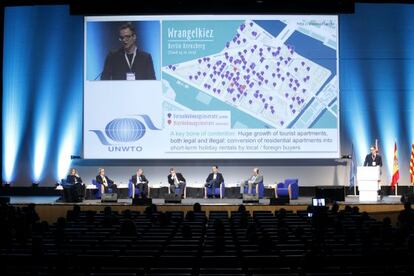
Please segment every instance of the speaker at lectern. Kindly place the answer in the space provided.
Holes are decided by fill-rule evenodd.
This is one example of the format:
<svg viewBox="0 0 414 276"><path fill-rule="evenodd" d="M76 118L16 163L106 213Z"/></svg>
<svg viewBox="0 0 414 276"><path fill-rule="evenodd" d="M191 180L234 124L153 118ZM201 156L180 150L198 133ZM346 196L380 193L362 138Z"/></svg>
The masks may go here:
<svg viewBox="0 0 414 276"><path fill-rule="evenodd" d="M357 180L359 192L359 201L368 202L376 202L378 199L378 190L380 178L380 166L370 167L359 166L357 169Z"/></svg>

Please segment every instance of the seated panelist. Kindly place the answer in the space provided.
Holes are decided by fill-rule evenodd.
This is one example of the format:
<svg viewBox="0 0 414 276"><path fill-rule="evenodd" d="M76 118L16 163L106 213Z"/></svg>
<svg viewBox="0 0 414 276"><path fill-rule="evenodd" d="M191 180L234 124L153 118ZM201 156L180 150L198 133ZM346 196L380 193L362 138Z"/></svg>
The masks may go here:
<svg viewBox="0 0 414 276"><path fill-rule="evenodd" d="M136 172L136 174L132 176L132 182L135 188L139 190L139 192L138 196L144 198L146 198L148 195L148 184L149 182L143 173L144 173L142 169L140 167ZM133 193L133 198L135 195L135 193Z"/></svg>
<svg viewBox="0 0 414 276"><path fill-rule="evenodd" d="M77 171L75 168L72 168L67 176L66 180L66 184L64 188L68 190L71 201L80 202L83 200L85 193L85 185L82 180Z"/></svg>
<svg viewBox="0 0 414 276"><path fill-rule="evenodd" d="M98 175L96 177L97 184L98 183L102 185L102 193L108 193L108 190L111 189L112 191L112 193L117 193L117 186L110 178L105 175L105 170L102 168L101 167L98 171Z"/></svg>
<svg viewBox="0 0 414 276"><path fill-rule="evenodd" d="M212 171L208 176L206 180L205 187L208 188L219 188L220 186L224 181L223 175L219 172L218 165L217 167L216 165L212 167Z"/></svg>
<svg viewBox="0 0 414 276"><path fill-rule="evenodd" d="M174 168L170 168L170 173L167 177L168 181L170 185L170 192L171 194L175 193L175 189L178 188L180 188L180 192L179 196L182 197L183 197L186 184L186 180L185 179L181 173L176 172Z"/></svg>

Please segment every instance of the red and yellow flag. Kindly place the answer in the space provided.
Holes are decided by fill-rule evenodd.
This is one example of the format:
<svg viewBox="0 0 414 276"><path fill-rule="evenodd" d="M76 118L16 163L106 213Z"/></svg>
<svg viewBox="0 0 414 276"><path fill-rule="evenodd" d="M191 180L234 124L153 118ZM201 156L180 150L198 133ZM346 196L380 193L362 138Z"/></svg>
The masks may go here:
<svg viewBox="0 0 414 276"><path fill-rule="evenodd" d="M394 152L393 167L392 180L391 185L393 192L395 188L399 180L399 173L398 156L397 145L395 141Z"/></svg>
<svg viewBox="0 0 414 276"><path fill-rule="evenodd" d="M412 144L412 148L410 162L410 180L411 184L413 184L414 186L414 144Z"/></svg>

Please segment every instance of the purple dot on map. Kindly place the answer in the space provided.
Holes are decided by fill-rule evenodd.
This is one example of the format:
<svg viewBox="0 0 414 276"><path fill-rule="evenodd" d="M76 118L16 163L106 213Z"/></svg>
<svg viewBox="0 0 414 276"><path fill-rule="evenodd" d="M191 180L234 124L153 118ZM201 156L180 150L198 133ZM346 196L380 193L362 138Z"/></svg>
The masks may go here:
<svg viewBox="0 0 414 276"><path fill-rule="evenodd" d="M304 60L303 62L302 60L301 65L304 66L305 64Z"/></svg>
<svg viewBox="0 0 414 276"><path fill-rule="evenodd" d="M306 89L302 89L302 92L305 93L306 91Z"/></svg>
<svg viewBox="0 0 414 276"><path fill-rule="evenodd" d="M225 46L227 47L225 48L229 48L230 44L228 41Z"/></svg>
<svg viewBox="0 0 414 276"><path fill-rule="evenodd" d="M249 24L252 28L253 24L251 21Z"/></svg>
<svg viewBox="0 0 414 276"><path fill-rule="evenodd" d="M198 78L197 74L194 78L196 81Z"/></svg>
<svg viewBox="0 0 414 276"><path fill-rule="evenodd" d="M259 94L259 97L262 98L263 96L263 94Z"/></svg>
<svg viewBox="0 0 414 276"><path fill-rule="evenodd" d="M256 94L253 95L255 96L253 97L258 98L258 95Z"/></svg>
<svg viewBox="0 0 414 276"><path fill-rule="evenodd" d="M266 99L265 101L265 98L262 98L262 102L265 103Z"/></svg>
<svg viewBox="0 0 414 276"><path fill-rule="evenodd" d="M273 82L273 86L275 87L276 86L276 82Z"/></svg>
<svg viewBox="0 0 414 276"><path fill-rule="evenodd" d="M199 65L202 61L201 59L198 59L198 60Z"/></svg>
<svg viewBox="0 0 414 276"><path fill-rule="evenodd" d="M266 85L268 82L267 78L265 81Z"/></svg>
<svg viewBox="0 0 414 276"><path fill-rule="evenodd" d="M307 67L306 70L309 71L310 71L310 67Z"/></svg>
<svg viewBox="0 0 414 276"><path fill-rule="evenodd" d="M286 99L289 95L288 93L285 93L285 94Z"/></svg>
<svg viewBox="0 0 414 276"><path fill-rule="evenodd" d="M176 66L173 66L172 69L174 72L176 70Z"/></svg>
<svg viewBox="0 0 414 276"><path fill-rule="evenodd" d="M257 32L256 31L252 31L251 35L252 34L254 36L258 35L257 34Z"/></svg>
<svg viewBox="0 0 414 276"><path fill-rule="evenodd" d="M286 79L283 77L281 77L281 80L284 81Z"/></svg>
<svg viewBox="0 0 414 276"><path fill-rule="evenodd" d="M278 65L276 66L280 66L280 62L275 63Z"/></svg>
<svg viewBox="0 0 414 276"><path fill-rule="evenodd" d="M243 41L243 43L246 43L247 40L244 38Z"/></svg>
<svg viewBox="0 0 414 276"><path fill-rule="evenodd" d="M205 72L203 72L203 76L206 76L207 73Z"/></svg>
<svg viewBox="0 0 414 276"><path fill-rule="evenodd" d="M249 104L252 104L252 100L249 100Z"/></svg>

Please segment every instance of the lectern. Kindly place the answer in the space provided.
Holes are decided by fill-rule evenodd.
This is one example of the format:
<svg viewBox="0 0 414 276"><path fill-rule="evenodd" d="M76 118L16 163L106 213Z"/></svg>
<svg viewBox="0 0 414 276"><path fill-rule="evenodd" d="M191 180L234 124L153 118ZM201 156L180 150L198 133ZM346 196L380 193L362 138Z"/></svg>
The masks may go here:
<svg viewBox="0 0 414 276"><path fill-rule="evenodd" d="M370 202L376 202L378 199L378 190L380 178L380 166L372 167L367 167L359 166L357 169L357 178L359 193L359 200L365 202L369 201Z"/></svg>

